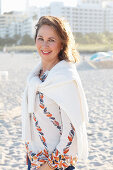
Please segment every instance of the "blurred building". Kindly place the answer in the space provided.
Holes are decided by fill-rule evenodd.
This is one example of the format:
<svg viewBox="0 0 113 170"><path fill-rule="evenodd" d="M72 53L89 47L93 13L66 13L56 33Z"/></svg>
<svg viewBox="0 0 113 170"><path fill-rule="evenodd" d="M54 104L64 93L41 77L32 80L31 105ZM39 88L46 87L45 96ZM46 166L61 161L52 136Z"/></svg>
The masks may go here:
<svg viewBox="0 0 113 170"><path fill-rule="evenodd" d="M1 14L1 0L0 1L0 16Z"/></svg>
<svg viewBox="0 0 113 170"><path fill-rule="evenodd" d="M109 32L113 32L113 1L97 0L77 0L79 1L75 1L75 5L73 6L64 6L64 2L53 2L49 5L45 7L42 8L42 7L38 9L37 7L29 7L29 1L27 1L26 6L26 10L23 14L23 12L9 12L2 15L0 15L0 37L4 38L8 36L8 37L12 37L17 34L23 36L27 34L32 37L34 36L35 28L37 21L41 16L47 15L51 15L60 17L64 17L70 24L71 28L73 32L88 33L94 32L99 33L105 32L105 31Z"/></svg>
<svg viewBox="0 0 113 170"><path fill-rule="evenodd" d="M105 27L105 31L109 32L113 32L113 1L109 1L108 3L106 0L105 7L105 24L106 22Z"/></svg>
<svg viewBox="0 0 113 170"><path fill-rule="evenodd" d="M91 4L89 3L93 4L91 3L95 4L98 4L102 2L102 0L80 0L82 3L86 3Z"/></svg>
<svg viewBox="0 0 113 170"><path fill-rule="evenodd" d="M77 32L86 33L94 32L99 33L107 31L109 32L113 32L113 12L113 7L109 8L107 4L103 4L105 3L101 0L79 0L74 7L68 6L63 6L65 5L61 2L54 2L50 4L50 5L46 7L40 8L39 15L40 16L47 15L51 15L61 17L65 17L70 24L73 32Z"/></svg>
<svg viewBox="0 0 113 170"><path fill-rule="evenodd" d="M34 27L35 23L34 22L35 18L32 17L34 16L30 16L21 12L8 12L10 13L6 13L2 15L0 15L0 37L2 38L9 37L13 37L14 35L18 35L23 36L27 34L28 35L32 37L34 36Z"/></svg>

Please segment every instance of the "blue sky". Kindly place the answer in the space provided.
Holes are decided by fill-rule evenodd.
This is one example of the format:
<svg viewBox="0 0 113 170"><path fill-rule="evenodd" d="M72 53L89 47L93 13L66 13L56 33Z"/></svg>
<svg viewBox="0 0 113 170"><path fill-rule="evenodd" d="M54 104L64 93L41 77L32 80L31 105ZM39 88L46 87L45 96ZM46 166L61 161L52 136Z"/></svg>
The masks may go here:
<svg viewBox="0 0 113 170"><path fill-rule="evenodd" d="M1 0L2 6L2 13L5 12L7 12L13 10L22 11L20 10L25 10L26 4L26 0ZM31 6L33 6L34 5L38 7L41 6L45 6L49 4L51 2L59 1L64 2L65 5L73 6L75 4L76 0L29 0L30 7Z"/></svg>

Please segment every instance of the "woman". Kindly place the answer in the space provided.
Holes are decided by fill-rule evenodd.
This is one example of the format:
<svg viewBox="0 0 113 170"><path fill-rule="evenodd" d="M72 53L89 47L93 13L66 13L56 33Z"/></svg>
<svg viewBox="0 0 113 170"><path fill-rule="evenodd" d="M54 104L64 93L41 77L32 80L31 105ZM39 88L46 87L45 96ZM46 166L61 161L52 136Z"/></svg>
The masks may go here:
<svg viewBox="0 0 113 170"><path fill-rule="evenodd" d="M79 60L79 56L75 48L75 44L74 39L69 26L66 21L56 17L50 16L42 16L39 20L36 26L36 32L35 39L37 50L41 58L40 62L36 68L32 71L28 77L27 81L27 85L24 92L22 106L22 135L25 142L26 150L27 153L28 169L33 168L31 169L48 170L52 169L61 170L68 170L75 169L77 159L86 159L88 155L87 142L86 126L85 124L88 120L87 112L88 112L86 99L84 93L81 83L80 79L76 70L75 63Z"/></svg>

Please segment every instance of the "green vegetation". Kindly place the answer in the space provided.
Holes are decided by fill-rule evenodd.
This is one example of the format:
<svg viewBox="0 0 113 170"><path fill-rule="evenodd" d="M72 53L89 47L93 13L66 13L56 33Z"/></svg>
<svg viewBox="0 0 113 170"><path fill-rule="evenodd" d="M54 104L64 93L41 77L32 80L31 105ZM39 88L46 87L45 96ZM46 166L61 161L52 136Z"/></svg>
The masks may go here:
<svg viewBox="0 0 113 170"><path fill-rule="evenodd" d="M26 34L26 36L25 34L22 38L20 35L16 35L13 37L12 38L7 36L3 39L4 38L0 38L0 45L1 47L8 46L6 47L10 46L25 45L35 45L35 43L34 39L30 37L30 36Z"/></svg>
<svg viewBox="0 0 113 170"><path fill-rule="evenodd" d="M73 33L75 38L75 41L77 45L77 49L81 52L85 52L90 53L100 51L106 51L113 50L113 33L106 32L104 33L89 33L85 34L79 33ZM36 50L35 43L34 39L29 36L30 35L24 35L22 38L20 35L16 35L12 38L11 38L7 36L4 38L6 39L0 38L0 50L3 50L3 47L6 47L7 51L12 52L10 51L21 52L35 52Z"/></svg>
<svg viewBox="0 0 113 170"><path fill-rule="evenodd" d="M77 43L84 44L104 44L113 43L113 33L106 32L104 33L89 33L85 34L79 33L74 33L74 36Z"/></svg>
<svg viewBox="0 0 113 170"><path fill-rule="evenodd" d="M20 45L34 45L35 44L34 39L27 35L24 35L21 40Z"/></svg>
<svg viewBox="0 0 113 170"><path fill-rule="evenodd" d="M86 45L81 44L77 44L77 48L79 52L93 53L104 51L102 52L106 51L104 52L108 51L112 51L113 49L113 43L112 45L104 44L84 44Z"/></svg>

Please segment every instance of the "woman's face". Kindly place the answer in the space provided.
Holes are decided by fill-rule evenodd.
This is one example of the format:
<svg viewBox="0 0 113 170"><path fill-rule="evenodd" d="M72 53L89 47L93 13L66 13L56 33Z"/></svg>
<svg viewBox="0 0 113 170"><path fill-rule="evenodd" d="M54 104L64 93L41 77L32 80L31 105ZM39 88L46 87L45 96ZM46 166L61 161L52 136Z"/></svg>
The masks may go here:
<svg viewBox="0 0 113 170"><path fill-rule="evenodd" d="M41 57L41 59L48 62L53 60L54 61L60 60L58 58L58 55L62 48L61 40L60 39L56 32L52 26L44 25L42 25L38 32L36 40L36 45L38 52Z"/></svg>

